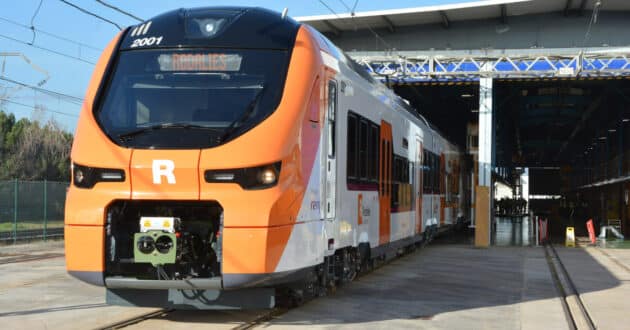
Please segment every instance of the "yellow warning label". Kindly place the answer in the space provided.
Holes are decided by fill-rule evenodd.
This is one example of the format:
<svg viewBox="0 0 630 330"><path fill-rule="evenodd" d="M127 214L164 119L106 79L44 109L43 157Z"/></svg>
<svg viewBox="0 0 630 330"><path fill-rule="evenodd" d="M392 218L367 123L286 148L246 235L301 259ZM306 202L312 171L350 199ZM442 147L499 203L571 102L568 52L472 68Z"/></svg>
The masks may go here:
<svg viewBox="0 0 630 330"><path fill-rule="evenodd" d="M151 227L151 221L147 220L144 222L144 227Z"/></svg>
<svg viewBox="0 0 630 330"><path fill-rule="evenodd" d="M168 221L164 221L163 223L163 227L164 229L168 229L170 226L170 222Z"/></svg>
<svg viewBox="0 0 630 330"><path fill-rule="evenodd" d="M574 227L567 227L566 229L566 233L565 246L568 247L575 247L575 240Z"/></svg>

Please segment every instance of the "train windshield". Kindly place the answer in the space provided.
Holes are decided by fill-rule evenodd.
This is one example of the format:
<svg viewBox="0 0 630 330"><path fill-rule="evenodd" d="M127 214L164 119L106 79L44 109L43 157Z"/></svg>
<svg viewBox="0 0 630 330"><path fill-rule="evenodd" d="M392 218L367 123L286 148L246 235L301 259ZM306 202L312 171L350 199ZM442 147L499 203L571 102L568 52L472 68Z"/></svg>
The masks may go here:
<svg viewBox="0 0 630 330"><path fill-rule="evenodd" d="M96 110L95 116L104 132L117 144L137 148L151 148L184 149L213 147L227 142L257 125L275 110L280 101L288 64L289 52L281 50L247 50L201 49L197 48L180 50L138 50L121 52L111 80L102 95L101 107Z"/></svg>

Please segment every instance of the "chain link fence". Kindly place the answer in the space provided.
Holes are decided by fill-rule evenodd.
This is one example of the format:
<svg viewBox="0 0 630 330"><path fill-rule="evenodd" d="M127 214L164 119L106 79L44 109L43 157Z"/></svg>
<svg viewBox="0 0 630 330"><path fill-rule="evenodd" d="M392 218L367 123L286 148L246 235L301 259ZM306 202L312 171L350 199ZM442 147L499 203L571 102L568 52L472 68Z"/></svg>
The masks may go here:
<svg viewBox="0 0 630 330"><path fill-rule="evenodd" d="M13 243L19 240L34 240L39 239L46 240L50 238L63 238L63 226L66 191L69 186L69 182L39 181L29 181L11 180L9 181L0 181L0 243Z"/></svg>

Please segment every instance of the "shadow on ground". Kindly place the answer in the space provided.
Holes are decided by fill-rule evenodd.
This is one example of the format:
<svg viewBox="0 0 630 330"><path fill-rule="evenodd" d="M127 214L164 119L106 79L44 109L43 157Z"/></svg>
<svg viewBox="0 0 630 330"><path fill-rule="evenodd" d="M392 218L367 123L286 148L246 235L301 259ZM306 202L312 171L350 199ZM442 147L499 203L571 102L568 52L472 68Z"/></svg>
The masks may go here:
<svg viewBox="0 0 630 330"><path fill-rule="evenodd" d="M521 325L518 303L555 299L559 294L551 278L543 248L532 247L496 247L485 249L472 248L469 235L458 234L437 239L430 246L400 258L359 278L354 282L338 290L335 294L316 299L273 320L273 325L304 325L337 326L389 320L431 320L445 313L468 311L472 322L476 322L474 310L498 306L491 311L497 324L504 324L508 328ZM571 253L581 260L581 267L597 275L597 280L590 283L586 290L591 291L606 290L617 286L621 283L583 249L572 249ZM242 314L227 312L178 311L169 315L165 319L176 322L237 322L242 321ZM561 305L557 303L557 314L562 315Z"/></svg>

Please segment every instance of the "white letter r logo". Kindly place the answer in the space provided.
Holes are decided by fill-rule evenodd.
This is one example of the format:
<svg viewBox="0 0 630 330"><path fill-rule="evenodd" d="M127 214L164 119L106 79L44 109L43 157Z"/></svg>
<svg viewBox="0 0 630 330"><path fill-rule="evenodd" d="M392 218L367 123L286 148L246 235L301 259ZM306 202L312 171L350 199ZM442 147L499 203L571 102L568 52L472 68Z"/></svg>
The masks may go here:
<svg viewBox="0 0 630 330"><path fill-rule="evenodd" d="M174 162L171 160L153 160L152 166L153 180L153 184L161 184L162 182L161 177L164 176L166 177L168 184L175 184L176 182L175 177L173 172L175 168Z"/></svg>

